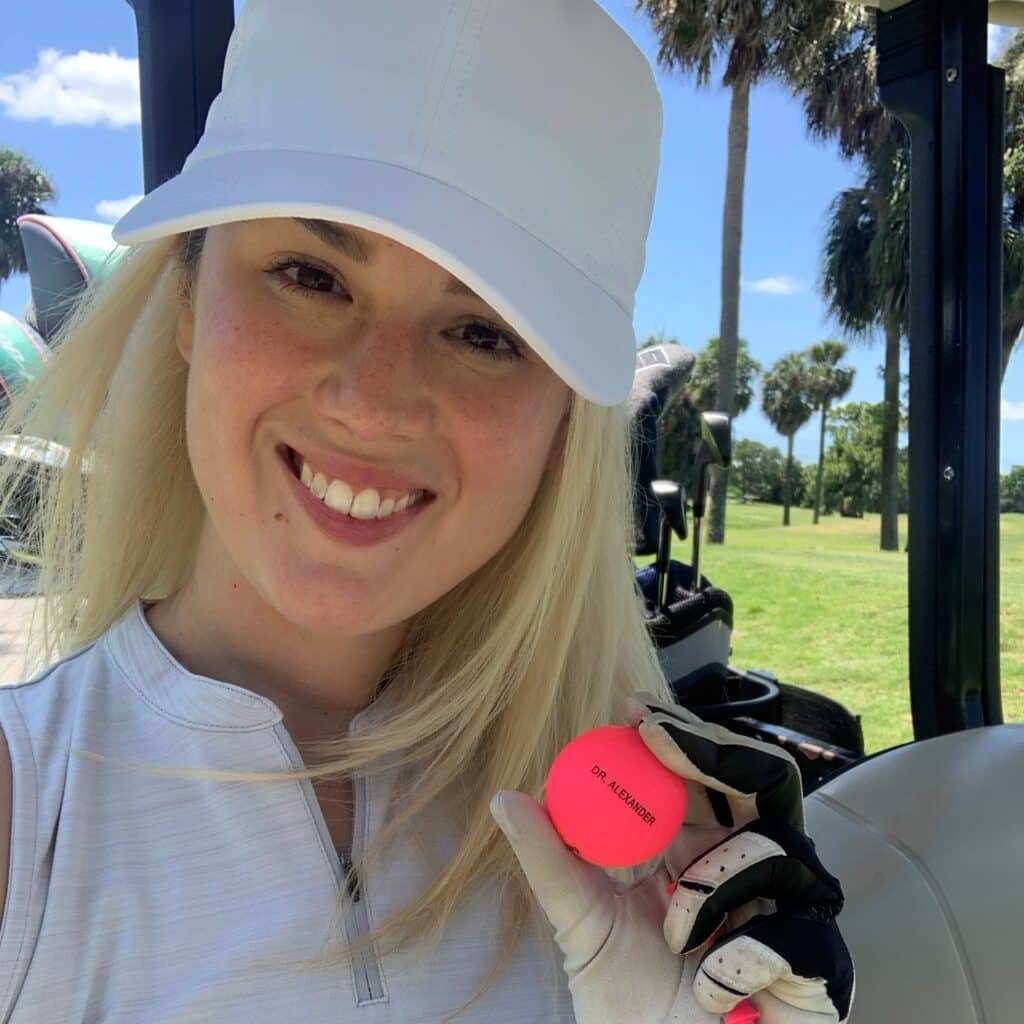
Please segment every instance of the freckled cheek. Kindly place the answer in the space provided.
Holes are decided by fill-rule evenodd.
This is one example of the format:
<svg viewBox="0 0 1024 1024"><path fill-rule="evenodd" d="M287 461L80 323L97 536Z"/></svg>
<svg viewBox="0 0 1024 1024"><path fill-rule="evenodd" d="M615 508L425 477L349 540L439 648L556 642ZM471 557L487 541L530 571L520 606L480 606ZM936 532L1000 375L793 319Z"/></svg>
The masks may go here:
<svg viewBox="0 0 1024 1024"><path fill-rule="evenodd" d="M474 502L481 502L493 510L496 517L517 522L531 502L543 471L548 449L548 439L544 425L544 412L528 402L510 402L502 405L464 404L456 430L459 441L463 491L473 493Z"/></svg>
<svg viewBox="0 0 1024 1024"><path fill-rule="evenodd" d="M243 459L252 458L263 420L274 415L296 395L295 374L303 362L280 323L272 319L240 315L238 308L221 308L197 320L195 341L189 374L188 418L191 450L196 471L214 480L216 474L236 470ZM259 436L265 443L269 438L265 427Z"/></svg>
<svg viewBox="0 0 1024 1024"><path fill-rule="evenodd" d="M230 388L236 398L255 397L285 390L291 377L304 360L301 341L279 317L256 315L258 308L248 309L238 303L230 304L224 303L197 324L197 341L193 369L201 371L203 379L219 389Z"/></svg>

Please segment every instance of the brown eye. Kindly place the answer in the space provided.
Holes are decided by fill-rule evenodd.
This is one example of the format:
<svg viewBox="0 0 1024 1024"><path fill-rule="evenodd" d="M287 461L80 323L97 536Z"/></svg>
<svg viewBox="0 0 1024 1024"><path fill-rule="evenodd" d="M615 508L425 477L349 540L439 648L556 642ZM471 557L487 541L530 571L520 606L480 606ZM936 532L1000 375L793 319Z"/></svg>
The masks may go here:
<svg viewBox="0 0 1024 1024"><path fill-rule="evenodd" d="M523 358L521 351L513 338L506 332L494 325L483 321L475 321L456 327L455 331L467 330L475 334L480 341L479 345L471 340L466 343L476 351L490 358L503 359ZM498 348L502 344L505 348Z"/></svg>
<svg viewBox="0 0 1024 1024"><path fill-rule="evenodd" d="M315 297L321 295L330 296L333 292L335 284L341 287L336 278L325 270L297 260L290 260L276 265L268 272L277 279L285 290L296 291L301 295ZM342 287L340 295L348 296ZM290 272L295 271L294 277Z"/></svg>

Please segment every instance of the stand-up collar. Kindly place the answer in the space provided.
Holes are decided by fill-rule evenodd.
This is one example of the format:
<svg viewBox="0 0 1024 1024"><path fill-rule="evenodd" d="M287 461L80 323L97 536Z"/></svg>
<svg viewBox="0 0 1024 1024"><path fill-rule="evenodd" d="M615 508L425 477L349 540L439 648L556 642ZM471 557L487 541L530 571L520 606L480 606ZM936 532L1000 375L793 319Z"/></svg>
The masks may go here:
<svg viewBox="0 0 1024 1024"><path fill-rule="evenodd" d="M111 655L120 666L132 686L162 714L194 728L248 730L272 727L282 720L282 712L271 699L237 685L190 672L174 658L153 631L144 613L144 604L141 597L112 625L103 638ZM352 736L371 725L383 712L388 692L386 688L373 702L354 716L350 722L348 732Z"/></svg>

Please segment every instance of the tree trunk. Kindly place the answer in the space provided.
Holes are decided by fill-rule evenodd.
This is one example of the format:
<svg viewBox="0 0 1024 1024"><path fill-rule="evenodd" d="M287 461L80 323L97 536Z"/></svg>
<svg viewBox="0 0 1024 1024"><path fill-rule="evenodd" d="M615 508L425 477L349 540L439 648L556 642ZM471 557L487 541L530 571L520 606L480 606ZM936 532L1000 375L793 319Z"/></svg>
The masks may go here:
<svg viewBox="0 0 1024 1024"><path fill-rule="evenodd" d="M732 87L729 129L727 178L723 217L720 338L716 409L727 414L731 419L734 413L737 364L743 206L748 143L750 84L748 79L740 79ZM710 503L707 538L710 543L723 543L725 538L725 516L727 485L727 471L714 467L711 474Z"/></svg>
<svg viewBox="0 0 1024 1024"><path fill-rule="evenodd" d="M819 456L817 468L813 518L813 523L818 524L819 518L823 487L823 476L828 402L822 404L821 414Z"/></svg>
<svg viewBox="0 0 1024 1024"><path fill-rule="evenodd" d="M884 396L882 440L881 501L881 550L898 551L898 474L897 461L900 403L899 389L900 381L900 331L894 317L889 316L885 323L886 347L884 374Z"/></svg>
<svg viewBox="0 0 1024 1024"><path fill-rule="evenodd" d="M790 512L792 488L791 484L794 440L795 434L789 434L788 439L787 458L784 482L784 490L783 494L784 502L784 507L783 526L790 526Z"/></svg>
<svg viewBox="0 0 1024 1024"><path fill-rule="evenodd" d="M1009 323L1004 323L1002 331L1002 365L1001 380L1005 377L1005 373L1012 353L1017 340L1024 325L1016 320Z"/></svg>

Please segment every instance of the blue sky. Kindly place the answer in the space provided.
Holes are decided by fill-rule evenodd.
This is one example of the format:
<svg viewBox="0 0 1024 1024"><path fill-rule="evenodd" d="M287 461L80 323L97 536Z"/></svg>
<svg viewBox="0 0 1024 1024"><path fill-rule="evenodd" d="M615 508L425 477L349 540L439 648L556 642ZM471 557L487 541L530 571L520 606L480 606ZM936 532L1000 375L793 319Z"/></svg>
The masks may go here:
<svg viewBox="0 0 1024 1024"><path fill-rule="evenodd" d="M18 4L7 14L0 54L0 143L30 155L56 183L59 198L48 207L54 215L112 221L143 191L134 16L125 0L54 0L46 4ZM827 208L834 195L857 179L857 166L841 159L834 145L810 141L798 101L770 83L752 93L743 248L740 329L755 356L765 367L783 354L828 337L843 338L837 326L826 318L818 289L818 264ZM729 93L716 86L698 91L691 78L656 68L656 39L644 15L634 13L632 0L601 0L603 6L634 39L654 66L664 102L665 118L661 171L643 278L637 294L635 324L638 339L662 333L697 351L719 330L722 201L724 190ZM1004 382L1001 469L1024 462L1024 349L1011 362ZM851 400L880 401L881 336L872 344L852 347L849 360L858 370ZM736 420L735 435L783 446L756 403ZM29 296L26 278L17 276L2 286L0 308L20 317ZM816 428L813 421L796 436L796 455L806 462L816 459ZM994 29L989 37L993 53L1005 41L1005 33Z"/></svg>

